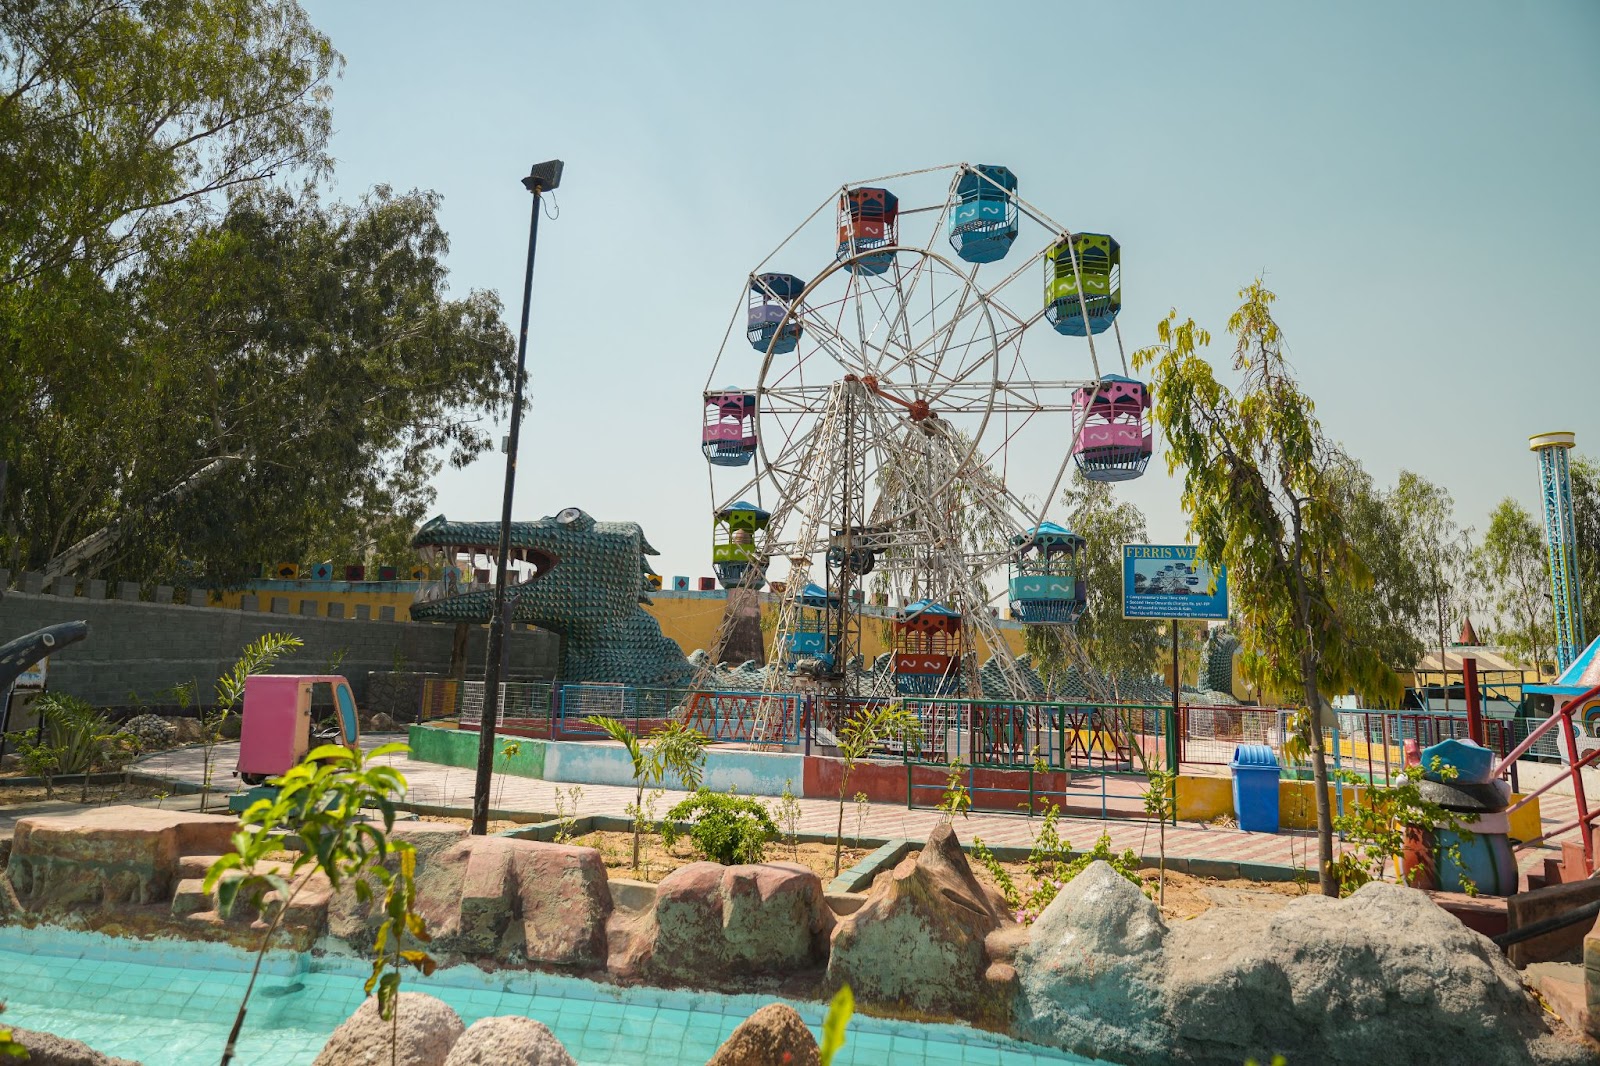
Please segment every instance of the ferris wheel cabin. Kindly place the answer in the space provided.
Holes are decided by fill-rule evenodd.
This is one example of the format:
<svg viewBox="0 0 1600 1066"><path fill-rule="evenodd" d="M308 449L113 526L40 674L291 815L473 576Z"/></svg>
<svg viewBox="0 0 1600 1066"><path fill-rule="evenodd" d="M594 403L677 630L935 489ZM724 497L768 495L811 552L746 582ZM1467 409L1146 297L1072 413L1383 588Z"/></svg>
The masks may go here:
<svg viewBox="0 0 1600 1066"><path fill-rule="evenodd" d="M1086 588L1079 574L1079 554L1086 543L1084 539L1056 523L1044 522L1030 535L1020 535L1012 539L1017 547L1010 566L1009 585L1010 607L1014 618L1026 625L1070 625L1081 616L1086 606Z"/></svg>
<svg viewBox="0 0 1600 1066"><path fill-rule="evenodd" d="M754 393L735 390L704 393L704 418L702 432L702 452L713 466L744 466L752 461L757 447L755 423L756 397Z"/></svg>
<svg viewBox="0 0 1600 1066"><path fill-rule="evenodd" d="M962 620L959 612L923 598L902 608L891 622L896 692L905 695L941 696L957 695L961 687L960 666Z"/></svg>
<svg viewBox="0 0 1600 1066"><path fill-rule="evenodd" d="M837 612L839 601L819 585L811 583L795 596L792 627L785 650L785 663L792 668L801 659L810 658L822 663L826 670L831 671L836 663L837 636L829 625L829 615Z"/></svg>
<svg viewBox="0 0 1600 1066"><path fill-rule="evenodd" d="M1018 233L1018 214L1015 197L1018 185L1016 176L1005 166L982 164L963 172L955 185L956 202L949 220L949 242L960 258L968 262L980 264L998 261L1006 255Z"/></svg>
<svg viewBox="0 0 1600 1066"><path fill-rule="evenodd" d="M851 575L858 577L871 573L876 565L876 554L868 543L867 537L871 530L865 527L856 526L850 528L848 533L842 528L832 530L826 559L830 567L836 570L848 569Z"/></svg>
<svg viewBox="0 0 1600 1066"><path fill-rule="evenodd" d="M886 251L876 254L868 254L894 246L898 240L898 198L885 188L861 187L841 194L838 213L838 243L835 257L854 275L880 275L887 271L893 260L893 253Z"/></svg>
<svg viewBox="0 0 1600 1066"><path fill-rule="evenodd" d="M1153 452L1153 438L1149 415L1151 402L1148 389L1143 383L1117 375L1105 375L1096 387L1086 386L1075 390L1073 400L1075 413L1082 414L1082 428L1073 450L1074 461L1085 477L1095 482L1120 482L1135 479L1145 472Z"/></svg>
<svg viewBox="0 0 1600 1066"><path fill-rule="evenodd" d="M802 334L801 322L790 314L790 307L805 289L805 281L791 274L765 273L753 277L750 284L749 303L747 318L747 338L754 349L759 353L786 354L794 351Z"/></svg>
<svg viewBox="0 0 1600 1066"><path fill-rule="evenodd" d="M1120 309L1120 244L1108 234L1080 233L1056 243L1044 254L1046 318L1058 333L1071 336L1098 335L1109 328Z"/></svg>
<svg viewBox="0 0 1600 1066"><path fill-rule="evenodd" d="M770 513L743 500L716 512L713 524L713 568L719 583L726 589L740 587L761 588L764 584L765 561L758 555L757 534L766 528ZM752 577L747 573L753 566L761 572Z"/></svg>

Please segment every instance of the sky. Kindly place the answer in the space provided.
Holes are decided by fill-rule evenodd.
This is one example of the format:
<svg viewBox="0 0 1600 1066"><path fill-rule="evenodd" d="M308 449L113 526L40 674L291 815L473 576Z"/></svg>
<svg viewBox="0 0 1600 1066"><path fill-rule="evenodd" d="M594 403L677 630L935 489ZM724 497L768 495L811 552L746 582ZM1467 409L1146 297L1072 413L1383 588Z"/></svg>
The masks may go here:
<svg viewBox="0 0 1600 1066"><path fill-rule="evenodd" d="M514 514L531 519L577 505L600 519L640 521L666 575L710 575L710 491L699 439L701 393L750 270L843 183L960 160L1009 165L1028 199L1072 229L1113 233L1123 246L1122 333L1130 349L1154 342L1156 322L1172 308L1212 330L1215 363L1232 356L1223 327L1243 284L1264 273L1296 369L1326 428L1384 486L1410 468L1453 492L1459 522L1482 530L1495 503L1508 495L1535 509L1538 471L1526 437L1556 428L1577 432L1580 451L1600 456L1600 361L1592 319L1600 267L1600 5L1584 0L1311 4L1185 3L525 3L302 0L348 62L334 89L336 196L353 200L375 184L440 192L452 291L497 290L516 328L530 205L519 180L537 160L562 158L566 174L540 230L528 352L530 383ZM497 451L437 477L437 510L460 520L498 516L504 461ZM1146 512L1154 542L1183 542L1179 489L1159 454L1146 475L1117 489ZM813 274L832 252L815 248Z"/></svg>

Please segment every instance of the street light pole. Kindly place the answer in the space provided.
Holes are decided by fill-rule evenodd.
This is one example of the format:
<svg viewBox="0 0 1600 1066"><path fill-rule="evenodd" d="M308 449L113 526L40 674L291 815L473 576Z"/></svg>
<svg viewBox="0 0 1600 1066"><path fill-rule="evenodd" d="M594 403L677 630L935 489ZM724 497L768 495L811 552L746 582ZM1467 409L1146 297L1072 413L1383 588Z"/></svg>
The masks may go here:
<svg viewBox="0 0 1600 1066"><path fill-rule="evenodd" d="M532 195L532 206L510 426L506 447L505 475L492 608L490 616L478 756L474 789L471 834L485 835L487 828L497 720L500 708L500 682L504 657L506 598L512 515L520 427L523 408L532 281L543 192L555 190L560 182L563 165L558 159L535 165L522 183Z"/></svg>

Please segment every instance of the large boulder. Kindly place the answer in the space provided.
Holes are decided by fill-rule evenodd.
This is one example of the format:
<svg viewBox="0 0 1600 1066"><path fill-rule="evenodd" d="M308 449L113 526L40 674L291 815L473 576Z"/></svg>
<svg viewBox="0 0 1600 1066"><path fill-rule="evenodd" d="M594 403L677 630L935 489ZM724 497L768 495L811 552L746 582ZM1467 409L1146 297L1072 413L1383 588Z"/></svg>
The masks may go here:
<svg viewBox="0 0 1600 1066"><path fill-rule="evenodd" d="M982 1022L1005 1018L1010 985L985 979L991 965L985 939L1010 922L1004 902L976 881L950 826L942 825L933 833L917 858L906 857L888 876L879 876L862 907L841 919L833 935L827 975L830 984L850 983L857 999L877 1011L912 1016L944 1016Z"/></svg>
<svg viewBox="0 0 1600 1066"><path fill-rule="evenodd" d="M576 1062L547 1026L537 1021L523 1016L500 1016L482 1018L469 1027L452 1048L444 1066L577 1066Z"/></svg>
<svg viewBox="0 0 1600 1066"><path fill-rule="evenodd" d="M726 866L700 861L674 870L658 885L653 908L637 921L633 939L637 957L619 967L625 971L640 971L661 981L729 983L730 978L755 975L786 975L819 967L825 959L833 920L820 880L814 872L797 864L779 863Z"/></svg>
<svg viewBox="0 0 1600 1066"><path fill-rule="evenodd" d="M400 992L396 1006L396 1017L386 1022L379 1015L376 997L369 996L354 1013L337 1028L314 1060L311 1066L390 1066L392 1060L394 1066L445 1066L453 1046L464 1032L463 1023L454 1010L442 1001L422 993Z"/></svg>
<svg viewBox="0 0 1600 1066"><path fill-rule="evenodd" d="M180 857L193 854L218 854L231 849L230 837L237 824L234 818L131 806L110 806L62 815L23 818L17 822L6 872L19 902L31 910L49 911L91 905L148 904L167 901L173 893Z"/></svg>
<svg viewBox="0 0 1600 1066"><path fill-rule="evenodd" d="M1168 931L1156 906L1137 887L1104 862L1094 862L1068 883L1033 923L1028 943L1017 953L1018 989L1014 1032L1025 1039L1115 1061L1161 1062L1170 1051L1167 1007L1162 988L1163 957Z"/></svg>
<svg viewBox="0 0 1600 1066"><path fill-rule="evenodd" d="M1273 913L1241 919L1242 912L1212 912L1182 927L1168 940L1166 994L1174 1025L1175 1042L1194 1063L1235 1063L1250 1055L1266 1062L1273 1054L1337 1066L1384 1062L1459 1064L1466 1048L1475 1066L1595 1061L1594 1055L1554 1036L1547 1020L1500 951L1417 890L1386 883L1370 883L1343 901L1308 895Z"/></svg>
<svg viewBox="0 0 1600 1066"><path fill-rule="evenodd" d="M594 849L493 836L468 836L464 828L438 823L397 824L396 838L411 843L417 853L416 908L426 921L433 939L430 952L438 956L525 962L541 965L588 968L605 965L606 925L612 906L602 858ZM366 951L383 916L377 901L362 903L351 885L336 895L329 914L329 934Z"/></svg>
<svg viewBox="0 0 1600 1066"><path fill-rule="evenodd" d="M26 1060L8 1060L24 1062L29 1066L140 1066L131 1060L108 1056L79 1041L67 1039L45 1032L10 1027L14 1041L28 1051Z"/></svg>
<svg viewBox="0 0 1600 1066"><path fill-rule="evenodd" d="M1280 1053L1290 1061L1346 1066L1379 1062L1489 1066L1531 1063L1594 1063L1593 1053L1558 1037L1494 945L1440 909L1420 891L1383 883L1369 884L1346 900L1307 896L1275 911L1219 907L1169 929L1143 893L1104 864L1095 863L1068 884L1034 924L1029 942L1017 953L1018 991L1012 1033L1022 1038L1115 1062L1196 1066L1236 1066L1250 1057L1263 1063Z"/></svg>
<svg viewBox="0 0 1600 1066"><path fill-rule="evenodd" d="M705 1066L821 1066L818 1043L794 1008L781 1004L769 1004L760 1008L739 1025L708 1062Z"/></svg>

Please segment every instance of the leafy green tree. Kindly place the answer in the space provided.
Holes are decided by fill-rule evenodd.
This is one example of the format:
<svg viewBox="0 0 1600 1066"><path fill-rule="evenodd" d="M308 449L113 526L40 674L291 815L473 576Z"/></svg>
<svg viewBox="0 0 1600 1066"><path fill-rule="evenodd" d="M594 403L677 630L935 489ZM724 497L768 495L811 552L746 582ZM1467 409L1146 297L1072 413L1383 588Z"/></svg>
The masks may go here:
<svg viewBox="0 0 1600 1066"><path fill-rule="evenodd" d="M1410 471L1402 470L1389 502L1400 524L1405 548L1415 559L1421 572L1425 608L1424 619L1425 633L1436 641L1442 671L1452 631L1471 608L1475 589L1472 545L1469 530L1464 530L1455 522L1453 497L1447 490Z"/></svg>
<svg viewBox="0 0 1600 1066"><path fill-rule="evenodd" d="M1070 632L1081 650L1080 665L1093 696L1100 701L1121 701L1120 680L1129 677L1144 677L1156 671L1165 642L1159 622L1122 617L1123 575L1122 545L1149 543L1145 517L1135 504L1118 498L1111 485L1089 481L1075 469L1071 483L1061 499L1067 510L1068 526L1086 542L1079 555L1080 575L1087 588L1086 610Z"/></svg>
<svg viewBox="0 0 1600 1066"><path fill-rule="evenodd" d="M93 374L48 372L49 360L23 361L22 430L7 487L19 531L12 547L23 565L144 578L195 569L224 584L247 579L260 561L354 558L400 550L434 498L430 480L445 460L462 466L491 445L480 418L501 408L508 397L513 343L492 293L449 298L443 261L449 242L437 220L438 197L378 188L355 205L323 204L313 194L271 189L237 195L219 220L189 227L181 241L127 269L116 285L114 338L84 338ZM79 565L79 556L110 531L116 546Z"/></svg>
<svg viewBox="0 0 1600 1066"><path fill-rule="evenodd" d="M1165 827L1168 821L1175 818L1177 806L1176 788L1177 774L1157 767L1145 767L1146 785L1141 792L1145 813L1157 821L1159 856L1157 904L1164 907L1165 859Z"/></svg>
<svg viewBox="0 0 1600 1066"><path fill-rule="evenodd" d="M359 902L370 903L381 888L383 915L374 944L376 957L365 991L377 993L380 1017L394 1021L402 967L411 966L428 975L435 961L417 946L430 940L424 919L415 910L415 854L411 843L392 839L396 797L405 794L406 778L382 759L409 750L407 744L383 745L366 754L336 745L319 746L274 783L279 789L272 798L258 800L244 811L232 839L234 850L218 858L206 872L203 890L215 894L220 912L226 917L242 899L258 910L267 925L221 1061L223 1066L231 1062L260 965L282 921L315 874L321 873L335 889L351 882ZM302 844L285 869L278 856L290 831ZM377 811L381 821L366 820L363 811Z"/></svg>
<svg viewBox="0 0 1600 1066"><path fill-rule="evenodd" d="M1344 523L1334 485L1339 456L1315 417L1313 401L1296 383L1283 350L1283 334L1270 313L1274 295L1257 279L1239 293L1244 302L1227 323L1235 342L1233 367L1242 378L1234 390L1224 385L1201 353L1211 336L1190 319L1180 321L1175 310L1158 324L1159 344L1134 353L1135 367L1153 369L1154 417L1165 438L1169 471L1183 471L1182 504L1201 557L1228 568L1232 607L1247 666L1260 682L1276 691L1299 690L1312 720L1328 706L1322 692L1356 690L1371 698L1392 699L1398 695L1399 679L1371 648L1354 640L1329 590L1341 584L1367 585L1371 580ZM1320 885L1325 895L1334 895L1332 827L1322 729L1312 728L1309 736L1317 805Z"/></svg>
<svg viewBox="0 0 1600 1066"><path fill-rule="evenodd" d="M1490 516L1489 525L1476 554L1485 589L1497 614L1496 631L1501 643L1536 666L1552 658L1553 620L1550 613L1549 572L1543 533L1538 521L1509 496L1500 502Z"/></svg>
<svg viewBox="0 0 1600 1066"><path fill-rule="evenodd" d="M1368 473L1351 456L1339 456L1330 482L1353 549L1371 576L1371 582L1333 584L1328 590L1343 624L1355 642L1368 647L1395 672L1412 671L1422 655L1428 590L1423 571L1408 542L1389 494L1377 489Z"/></svg>
<svg viewBox="0 0 1600 1066"><path fill-rule="evenodd" d="M584 721L601 729L613 740L623 745L630 759L636 790L635 800L627 810L633 818L632 869L639 871L642 835L646 823L652 819L646 799L646 789L659 789L669 773L680 779L689 790L698 791L702 779L708 738L702 733L679 722L670 722L651 733L647 739L642 740L631 731L625 721L601 715L590 715Z"/></svg>

